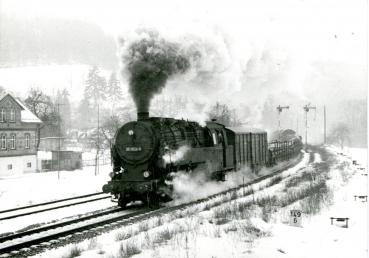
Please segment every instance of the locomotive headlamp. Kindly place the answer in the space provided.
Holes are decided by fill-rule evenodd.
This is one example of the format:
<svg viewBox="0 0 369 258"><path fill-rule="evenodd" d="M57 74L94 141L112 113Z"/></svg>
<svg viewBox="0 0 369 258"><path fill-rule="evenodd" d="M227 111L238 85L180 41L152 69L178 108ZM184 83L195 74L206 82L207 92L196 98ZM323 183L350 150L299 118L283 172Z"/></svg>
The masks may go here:
<svg viewBox="0 0 369 258"><path fill-rule="evenodd" d="M149 177L151 173L149 172L151 171L144 171L143 174L144 177L147 178Z"/></svg>
<svg viewBox="0 0 369 258"><path fill-rule="evenodd" d="M133 130L129 130L128 133L131 137L134 133L134 131Z"/></svg>

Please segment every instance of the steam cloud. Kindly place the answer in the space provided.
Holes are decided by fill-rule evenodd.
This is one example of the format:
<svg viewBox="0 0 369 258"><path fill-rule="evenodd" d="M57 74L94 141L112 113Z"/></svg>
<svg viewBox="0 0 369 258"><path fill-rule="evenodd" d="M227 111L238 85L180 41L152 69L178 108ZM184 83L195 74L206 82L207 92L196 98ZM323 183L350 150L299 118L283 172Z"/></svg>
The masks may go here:
<svg viewBox="0 0 369 258"><path fill-rule="evenodd" d="M170 42L159 36L158 33L150 31L142 31L141 34L143 37L131 42L125 50L122 59L124 65L123 69L123 73L128 73L129 81L129 89L137 108L137 112L148 112L152 98L157 94L160 93L165 86L168 79L174 75L184 73L189 69L190 65L189 59L182 53L179 44Z"/></svg>
<svg viewBox="0 0 369 258"><path fill-rule="evenodd" d="M190 150L190 147L186 145L180 147L176 150L169 150L167 151L169 152L162 156L164 160L167 164L172 162L174 163L179 161L183 159L188 151Z"/></svg>

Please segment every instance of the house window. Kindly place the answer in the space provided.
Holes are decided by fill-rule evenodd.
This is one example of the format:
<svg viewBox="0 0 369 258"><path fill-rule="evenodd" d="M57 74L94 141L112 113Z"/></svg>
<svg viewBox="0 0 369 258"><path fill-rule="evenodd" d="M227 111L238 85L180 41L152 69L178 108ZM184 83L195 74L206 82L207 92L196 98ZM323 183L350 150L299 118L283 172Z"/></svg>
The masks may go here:
<svg viewBox="0 0 369 258"><path fill-rule="evenodd" d="M6 136L7 135L3 134L1 136L1 149L6 149Z"/></svg>
<svg viewBox="0 0 369 258"><path fill-rule="evenodd" d="M25 148L30 148L30 135L31 134L27 133L25 135Z"/></svg>
<svg viewBox="0 0 369 258"><path fill-rule="evenodd" d="M27 165L28 168L31 168L31 162L28 162Z"/></svg>
<svg viewBox="0 0 369 258"><path fill-rule="evenodd" d="M10 109L10 121L13 122L15 121L15 110L14 109Z"/></svg>
<svg viewBox="0 0 369 258"><path fill-rule="evenodd" d="M10 147L11 149L15 149L16 143L16 135L14 134L11 135L10 143Z"/></svg>
<svg viewBox="0 0 369 258"><path fill-rule="evenodd" d="M12 170L12 164L8 164L8 170Z"/></svg>
<svg viewBox="0 0 369 258"><path fill-rule="evenodd" d="M6 112L4 108L2 108L0 112L0 122L5 122L6 118Z"/></svg>

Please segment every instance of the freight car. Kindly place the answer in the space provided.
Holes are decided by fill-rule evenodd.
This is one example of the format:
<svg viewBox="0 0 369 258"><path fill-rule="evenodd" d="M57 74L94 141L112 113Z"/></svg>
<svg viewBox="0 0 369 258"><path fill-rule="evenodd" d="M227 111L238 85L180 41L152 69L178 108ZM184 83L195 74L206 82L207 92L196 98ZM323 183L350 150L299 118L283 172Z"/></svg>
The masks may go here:
<svg viewBox="0 0 369 258"><path fill-rule="evenodd" d="M295 156L302 149L303 145L301 137L297 135L296 131L289 129L279 130L272 133L270 138L269 149L269 160L272 166L277 163L277 162L287 160Z"/></svg>
<svg viewBox="0 0 369 258"><path fill-rule="evenodd" d="M218 180L224 180L226 171L236 170L247 165L255 171L259 168L270 164L267 137L267 133L261 130L238 128L228 128L214 121L207 122L205 126L200 126L198 123L170 118L149 117L147 112L138 113L138 120L125 124L117 131L112 149L113 170L110 181L103 186L103 192L112 194L117 200L119 206L124 207L131 201L140 200L152 207L157 207L161 201L167 201L171 199L171 186L165 183L171 179L172 172L183 170L191 171L196 168L210 171L209 177Z"/></svg>

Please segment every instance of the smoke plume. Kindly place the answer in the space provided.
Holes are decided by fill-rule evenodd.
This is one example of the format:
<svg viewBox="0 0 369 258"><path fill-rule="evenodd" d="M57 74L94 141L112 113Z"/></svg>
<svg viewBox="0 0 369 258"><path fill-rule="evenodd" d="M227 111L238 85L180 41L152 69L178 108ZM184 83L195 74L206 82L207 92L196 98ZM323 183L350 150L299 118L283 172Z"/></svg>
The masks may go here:
<svg viewBox="0 0 369 258"><path fill-rule="evenodd" d="M182 53L179 44L170 42L159 36L158 33L150 31L141 31L139 33L141 37L129 43L122 55L123 69L123 73L128 75L129 81L129 89L137 108L137 112L148 112L152 98L157 94L160 93L165 86L168 79L174 75L184 73L189 69L190 63L187 57Z"/></svg>

